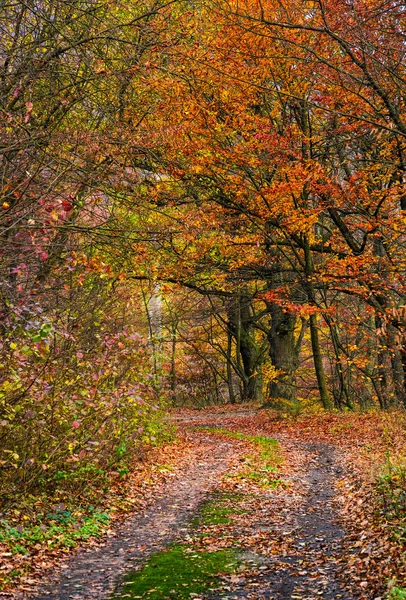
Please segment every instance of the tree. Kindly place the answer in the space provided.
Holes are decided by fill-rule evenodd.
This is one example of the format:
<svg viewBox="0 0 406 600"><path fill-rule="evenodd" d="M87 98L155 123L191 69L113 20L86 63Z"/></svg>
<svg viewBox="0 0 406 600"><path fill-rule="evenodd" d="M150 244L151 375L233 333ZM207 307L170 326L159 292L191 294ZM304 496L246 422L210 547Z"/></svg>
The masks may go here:
<svg viewBox="0 0 406 600"><path fill-rule="evenodd" d="M148 378L150 368L138 290L122 284L126 277L117 258L118 248L124 246L127 233L117 228L117 181L123 179L129 149L125 143L125 130L138 133L138 157L149 149L141 125L145 97L155 96L150 87L136 103L136 91L151 53L170 40L165 29L165 2L134 3L122 8L111 2L56 1L49 3L15 3L1 6L0 78L1 138L1 267L0 311L1 335L0 427L3 500L10 500L16 492L47 489L51 495L55 487L66 486L76 478L79 487L85 484L77 474L82 466L94 473L136 452L138 443L156 423L160 400ZM131 128L126 118L134 117Z"/></svg>
<svg viewBox="0 0 406 600"><path fill-rule="evenodd" d="M401 101L398 84L394 91L388 87L395 67L399 82L403 76L400 65L401 44L395 44L394 56L385 54L388 44L376 35L383 21L389 20L381 35L401 40L390 10L387 18L377 3L371 14L348 15L349 27L336 19L331 5L317 3L306 12L289 2L284 5L268 2L261 5L212 3L198 6L200 29L192 10L180 21L185 36L172 61L166 87L162 84L163 107L171 106L170 127L160 121L151 126L161 152L151 170L158 169L166 176L154 187L157 204L174 206L174 195L187 215L187 228L172 234L171 247L181 258L190 277L199 283L208 277L226 290L250 283L273 314L271 347L274 362L280 357L284 364L274 364L282 373L276 394L288 396L293 388L300 334L295 330L298 315L308 318L318 387L324 406L330 406L323 352L334 353L337 366L344 356L339 336L344 320L331 316L354 300L373 310L382 319L403 302L401 287L404 259L399 243L405 233L401 209L404 193L402 178L402 126L393 109ZM401 348L399 341L404 327L397 318L391 324L400 332L390 349L394 386L402 399ZM353 361L346 350L346 367L363 387L365 375L376 388L380 369L366 369L363 355ZM184 240L198 235L202 238L180 252L173 239ZM368 75L378 55L377 46L382 54L375 84ZM320 336L329 327L335 330L325 349L321 347ZM371 334L359 323L349 323L352 328L363 337ZM365 56L361 61L351 47L362 42ZM218 8L215 23L204 11ZM290 382L282 391L282 380L287 377Z"/></svg>

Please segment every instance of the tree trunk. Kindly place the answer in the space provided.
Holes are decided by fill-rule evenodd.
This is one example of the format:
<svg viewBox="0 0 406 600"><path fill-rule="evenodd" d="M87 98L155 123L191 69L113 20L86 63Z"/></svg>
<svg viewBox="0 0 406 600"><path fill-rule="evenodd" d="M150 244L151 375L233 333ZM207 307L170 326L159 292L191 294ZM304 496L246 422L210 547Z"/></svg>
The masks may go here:
<svg viewBox="0 0 406 600"><path fill-rule="evenodd" d="M242 391L243 400L248 401L262 401L263 397L261 367L262 365L262 349L258 347L255 338L255 331L254 324L251 312L251 298L245 295L240 294L229 302L227 308L229 332L235 337L237 349L237 363L240 367L239 372L243 384Z"/></svg>
<svg viewBox="0 0 406 600"><path fill-rule="evenodd" d="M176 339L177 330L176 323L173 323L172 325L171 356L170 382L171 395L174 406L176 402L176 347L177 337Z"/></svg>
<svg viewBox="0 0 406 600"><path fill-rule="evenodd" d="M342 358L341 345L339 333L337 325L332 323L331 319L328 315L324 314L323 317L329 328L334 351L335 361L335 366L336 378L339 384L339 390L333 393L336 408L341 410L344 404L350 409L353 409L353 407L350 393L344 374ZM345 399L343 404L343 398Z"/></svg>
<svg viewBox="0 0 406 600"><path fill-rule="evenodd" d="M397 401L402 406L406 406L406 361L404 353L402 353L402 345L399 343L400 333L392 324L388 324L387 330L388 332L388 343L390 351L393 376L394 389Z"/></svg>
<svg viewBox="0 0 406 600"><path fill-rule="evenodd" d="M311 314L309 320L310 326L311 340L314 364L317 379L320 398L324 408L327 410L331 410L331 405L330 398L327 386L325 374L320 347L316 314Z"/></svg>
<svg viewBox="0 0 406 600"><path fill-rule="evenodd" d="M160 393L161 383L162 342L163 316L163 312L161 291L161 287L159 283L154 283L149 297L148 299L143 288L142 291L145 307L149 331L149 340L151 351L151 356L153 365L154 379L154 386L157 393Z"/></svg>
<svg viewBox="0 0 406 600"><path fill-rule="evenodd" d="M331 403L326 380L320 345L317 323L317 318L315 313L311 313L309 320L311 336L311 341L314 365L320 397L323 407L327 410L331 409ZM306 289L310 308L316 306L316 297L314 288L312 283L312 279L314 272L313 260L307 236L304 236L304 250L305 260L306 282Z"/></svg>
<svg viewBox="0 0 406 600"><path fill-rule="evenodd" d="M232 357L232 347L233 337L230 330L228 328L227 335L227 355L226 360L227 382L228 388L229 400L231 404L236 404L236 398L233 385Z"/></svg>
<svg viewBox="0 0 406 600"><path fill-rule="evenodd" d="M298 350L295 343L294 333L296 321L296 315L282 310L280 306L273 302L267 303L271 318L271 327L268 334L270 356L273 365L279 374L277 380L271 382L269 390L269 394L271 398L283 398L292 401L296 400L296 379L295 375L298 365Z"/></svg>

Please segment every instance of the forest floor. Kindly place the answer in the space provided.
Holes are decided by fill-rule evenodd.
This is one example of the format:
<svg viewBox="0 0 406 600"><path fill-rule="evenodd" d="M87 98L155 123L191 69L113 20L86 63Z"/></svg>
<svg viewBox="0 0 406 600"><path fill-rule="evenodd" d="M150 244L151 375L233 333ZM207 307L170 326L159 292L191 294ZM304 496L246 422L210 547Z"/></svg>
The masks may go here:
<svg viewBox="0 0 406 600"><path fill-rule="evenodd" d="M176 465L144 491L137 490L146 497L136 510L111 527L102 540L93 540L82 548L58 556L48 563L42 558L32 565L31 573L21 583L0 593L0 598L47 600L80 600L140 598L155 600L160 598L313 600L317 598L349 600L377 600L385 597L402 598L400 587L405 584L404 548L398 533L402 521L385 519L380 512L383 497L377 485L390 451L394 457L404 443L403 429L397 417L374 414L356 415L312 415L295 418L281 418L271 412L239 406L197 411L175 411L171 416L182 441L182 452L176 456Z"/></svg>

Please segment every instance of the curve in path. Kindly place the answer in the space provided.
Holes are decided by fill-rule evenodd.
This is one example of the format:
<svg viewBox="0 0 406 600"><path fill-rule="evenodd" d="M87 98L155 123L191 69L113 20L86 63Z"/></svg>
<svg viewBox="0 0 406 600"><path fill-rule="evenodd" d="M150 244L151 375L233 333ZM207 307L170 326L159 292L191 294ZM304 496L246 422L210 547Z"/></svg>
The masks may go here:
<svg viewBox="0 0 406 600"><path fill-rule="evenodd" d="M333 506L334 481L341 474L334 458L334 448L326 444L306 444L281 438L282 445L289 451L301 453L304 460L292 479L292 485L301 488L301 494L283 496L279 495L279 503L273 506L272 493L264 494L260 519L254 517L248 527L254 534L260 530L269 532L268 539L289 539L283 551L275 554L270 547L258 556L260 567L227 588L227 593L218 591L209 596L213 600L225 599L270 600L355 600L358 596L344 587L337 564L345 551L343 543L345 532L337 522ZM199 447L199 459L182 473L158 489L155 501L144 514L138 514L123 522L105 544L89 550L82 550L68 560L62 572L44 585L33 600L102 600L110 595L126 572L133 570L151 554L162 549L172 542L187 537L189 520L230 467L232 461L240 455L245 445L236 440L222 439L201 432L193 434Z"/></svg>

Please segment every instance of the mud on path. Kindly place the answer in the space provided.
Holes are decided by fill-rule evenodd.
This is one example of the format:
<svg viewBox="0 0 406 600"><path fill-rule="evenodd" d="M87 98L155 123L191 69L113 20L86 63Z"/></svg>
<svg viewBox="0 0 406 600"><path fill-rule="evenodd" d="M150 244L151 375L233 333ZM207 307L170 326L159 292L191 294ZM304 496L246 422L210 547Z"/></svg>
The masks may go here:
<svg viewBox="0 0 406 600"><path fill-rule="evenodd" d="M219 589L198 597L214 600L226 599L311 600L322 598L328 600L354 600L359 596L343 578L344 530L337 522L333 503L335 481L340 475L340 468L336 462L334 449L331 445L299 442L283 435L277 436L289 463L286 488L274 490L256 490L251 512L234 523L234 540L240 548L245 564L237 575L222 577ZM158 489L153 504L141 514L136 514L122 523L104 544L88 550L81 550L67 560L58 574L46 582L32 598L36 600L91 600L109 598L126 574L144 562L148 556L164 548L172 542L185 540L189 534L188 522L211 493L219 487L222 478L248 449L243 441L221 437L206 431L192 431L197 426L210 425L215 428L222 425L222 414L217 414L212 418L182 419L182 426L189 429L198 449L196 461ZM233 415L236 425L243 429L245 414ZM263 435L271 436L272 432L267 431ZM246 497L253 497L252 490Z"/></svg>

